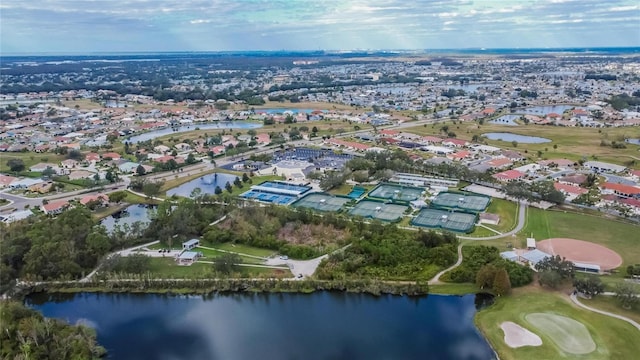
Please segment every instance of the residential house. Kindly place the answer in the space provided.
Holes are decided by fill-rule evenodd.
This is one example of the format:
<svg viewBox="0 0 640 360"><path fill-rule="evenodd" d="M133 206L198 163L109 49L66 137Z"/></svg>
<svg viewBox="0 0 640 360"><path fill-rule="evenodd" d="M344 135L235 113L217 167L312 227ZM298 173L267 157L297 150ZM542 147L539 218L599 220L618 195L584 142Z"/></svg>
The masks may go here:
<svg viewBox="0 0 640 360"><path fill-rule="evenodd" d="M121 155L117 153L113 152L108 152L103 154L102 155L102 159L109 160L119 160L121 159Z"/></svg>
<svg viewBox="0 0 640 360"><path fill-rule="evenodd" d="M2 174L0 174L0 188L2 188L9 187L14 181L19 180L15 177L9 176Z"/></svg>
<svg viewBox="0 0 640 360"><path fill-rule="evenodd" d="M78 161L77 161L73 159L68 159L61 161L61 167L64 168L69 169L74 168L79 165Z"/></svg>
<svg viewBox="0 0 640 360"><path fill-rule="evenodd" d="M588 161L584 163L584 167L585 167L596 173L620 173L625 171L626 167L614 164L607 163L598 161Z"/></svg>
<svg viewBox="0 0 640 360"><path fill-rule="evenodd" d="M491 176L501 182L509 182L524 178L527 175L517 170L508 170L495 174Z"/></svg>
<svg viewBox="0 0 640 360"><path fill-rule="evenodd" d="M87 205L89 203L93 201L99 202L101 206L105 206L108 204L109 200L108 196L104 194L97 194L95 195L88 195L81 198L79 202L83 205Z"/></svg>
<svg viewBox="0 0 640 360"><path fill-rule="evenodd" d="M458 148L467 146L470 144L465 140L453 138L449 138L442 141L442 143L443 145L453 147L458 147Z"/></svg>
<svg viewBox="0 0 640 360"><path fill-rule="evenodd" d="M640 199L640 187L622 184L605 182L601 187L602 192L609 194L614 194L620 197L627 198L636 198Z"/></svg>
<svg viewBox="0 0 640 360"><path fill-rule="evenodd" d="M50 215L56 215L61 213L70 206L69 202L65 200L62 200L58 201L54 201L47 204L41 206L41 209L45 214Z"/></svg>
<svg viewBox="0 0 640 360"><path fill-rule="evenodd" d="M512 165L513 163L511 159L505 157L501 157L499 158L495 158L485 162L483 163L487 165L492 169L499 169L507 167Z"/></svg>

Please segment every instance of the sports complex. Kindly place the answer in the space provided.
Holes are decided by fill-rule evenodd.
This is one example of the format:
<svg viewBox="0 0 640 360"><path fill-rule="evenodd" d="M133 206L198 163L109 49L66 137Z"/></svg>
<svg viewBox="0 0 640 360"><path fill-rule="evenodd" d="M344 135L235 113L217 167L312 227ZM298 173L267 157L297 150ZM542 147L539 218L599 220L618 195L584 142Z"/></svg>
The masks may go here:
<svg viewBox="0 0 640 360"><path fill-rule="evenodd" d="M350 215L358 216L386 221L395 221L400 219L409 207L405 205L387 203L371 200L362 200L355 205L349 212Z"/></svg>
<svg viewBox="0 0 640 360"><path fill-rule="evenodd" d="M282 205L286 205L289 204L304 194L309 192L312 188L307 185L299 185L277 181L266 181L258 185L251 186L250 190L240 195L241 198L250 199Z"/></svg>

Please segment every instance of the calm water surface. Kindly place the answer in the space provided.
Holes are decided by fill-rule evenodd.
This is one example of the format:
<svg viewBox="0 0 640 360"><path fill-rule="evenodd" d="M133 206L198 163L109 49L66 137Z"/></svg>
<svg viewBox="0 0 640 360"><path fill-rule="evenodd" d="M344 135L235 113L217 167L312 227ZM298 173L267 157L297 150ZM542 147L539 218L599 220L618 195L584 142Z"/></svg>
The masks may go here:
<svg viewBox="0 0 640 360"><path fill-rule="evenodd" d="M226 183L229 182L233 187L235 179L239 176L223 173L213 173L215 174L206 175L171 189L167 191L167 196L177 195L184 197L189 197L194 189L199 188L203 194L215 194L215 189L218 185L223 190L225 190Z"/></svg>
<svg viewBox="0 0 640 360"><path fill-rule="evenodd" d="M551 142L551 140L546 138L531 136L522 135L510 133L502 132L496 133L486 133L482 135L486 137L491 140L498 140L508 142L515 141L519 143L530 143L534 144Z"/></svg>
<svg viewBox="0 0 640 360"><path fill-rule="evenodd" d="M146 225L152 221L149 216L151 211L154 211L155 207L153 206L138 204L140 205L131 205L120 211L114 214L104 218L101 222L101 225L104 225L109 232L113 231L116 225L122 226L125 224L131 225L136 222L140 222Z"/></svg>
<svg viewBox="0 0 640 360"><path fill-rule="evenodd" d="M28 305L40 311L46 316L60 318L73 323L83 323L96 328L99 342L108 349L110 359L158 359L163 360L192 359L346 359L492 359L494 355L488 344L477 331L473 323L476 306L486 300L473 295L461 296L432 296L416 298L389 296L376 297L359 294L319 292L311 294L232 294L204 296L182 296L119 294L38 294L30 296L26 301Z"/></svg>
<svg viewBox="0 0 640 360"><path fill-rule="evenodd" d="M260 123L256 123L239 121L218 121L220 122L206 123L196 123L174 127L175 128L169 127L162 129L148 132L138 135L132 136L124 140L125 141L134 144L136 143L154 139L161 136L172 134L177 134L183 132L199 130L220 129L255 129L264 126Z"/></svg>

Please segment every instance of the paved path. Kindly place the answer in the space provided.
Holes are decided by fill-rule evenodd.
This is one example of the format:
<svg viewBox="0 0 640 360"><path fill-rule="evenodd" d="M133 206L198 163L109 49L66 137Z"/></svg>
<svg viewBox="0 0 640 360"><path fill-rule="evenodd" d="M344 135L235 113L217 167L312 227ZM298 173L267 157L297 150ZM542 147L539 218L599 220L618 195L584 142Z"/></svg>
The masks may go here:
<svg viewBox="0 0 640 360"><path fill-rule="evenodd" d="M202 246L198 246L195 248L200 248L208 250L221 252L226 253L236 254L241 256L244 257L253 258L261 260L267 260L267 258L253 255L249 255L244 253L237 252L225 250L214 248Z"/></svg>
<svg viewBox="0 0 640 360"><path fill-rule="evenodd" d="M137 250L159 243L158 241L151 242L125 249L118 251L113 252L107 255L104 259L107 259L115 255L125 256L129 256ZM101 267L102 263L98 263L100 264L91 272L83 278L78 281L81 282L86 282L90 281L92 277L96 274ZM150 253L152 252L147 252ZM158 254L160 253L155 253Z"/></svg>
<svg viewBox="0 0 640 360"><path fill-rule="evenodd" d="M460 244L457 249L458 260L457 260L455 264L450 267L443 270L436 274L432 279L428 281L428 284L431 285L440 284L439 278L445 273L455 268L460 265L463 259L462 253L462 249L463 245L461 244Z"/></svg>
<svg viewBox="0 0 640 360"><path fill-rule="evenodd" d="M250 264L246 264L240 263L242 264L235 264L238 266L248 267L265 268L276 269L285 270L289 270L289 268L285 266L272 266L268 265ZM215 262L211 261L198 260L198 264L199 263L215 264Z"/></svg>
<svg viewBox="0 0 640 360"><path fill-rule="evenodd" d="M590 311L598 313L607 316L619 319L627 322L634 326L638 330L640 331L640 324L633 320L624 316L597 309L585 305L580 302L575 294L571 294L570 297L573 303L574 303L578 306Z"/></svg>

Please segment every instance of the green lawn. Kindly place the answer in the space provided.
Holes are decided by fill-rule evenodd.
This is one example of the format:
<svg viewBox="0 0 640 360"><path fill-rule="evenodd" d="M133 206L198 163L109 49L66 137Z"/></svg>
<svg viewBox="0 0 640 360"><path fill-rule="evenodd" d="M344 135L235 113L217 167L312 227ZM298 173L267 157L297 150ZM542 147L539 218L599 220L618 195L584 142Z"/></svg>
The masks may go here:
<svg viewBox="0 0 640 360"><path fill-rule="evenodd" d="M599 216L552 210L544 210L528 207L527 224L519 236L520 240L532 235L538 240L543 240L549 238L564 237L593 242L603 245L617 252L624 259L623 267L630 264L640 263L640 247L638 241L639 226Z"/></svg>
<svg viewBox="0 0 640 360"><path fill-rule="evenodd" d="M477 293L479 290L474 284L466 283L445 283L447 284L429 285L429 293L432 294L455 295L464 295Z"/></svg>
<svg viewBox="0 0 640 360"><path fill-rule="evenodd" d="M498 354L499 358L504 360L513 359L627 359L635 358L640 350L640 344L637 340L637 330L631 325L623 321L578 308L568 301L566 295L544 291L533 287L514 289L512 296L497 298L495 304L478 312L475 319L476 324ZM539 331L526 320L525 316L531 313L550 313L570 318L585 325L597 347L592 353L585 355L575 355L563 352L548 335ZM518 348L510 348L504 342L504 334L500 327L501 322L512 321L532 331L541 337L543 344L538 347L527 346Z"/></svg>
<svg viewBox="0 0 640 360"><path fill-rule="evenodd" d="M149 271L157 277L166 278L202 278L211 277L213 274L212 264L196 263L190 266L183 266L177 265L174 259L170 257L165 258L151 258L150 267Z"/></svg>
<svg viewBox="0 0 640 360"><path fill-rule="evenodd" d="M52 153L19 152L10 152L4 153L0 156L0 172L3 172L11 174L9 169L7 165L8 160L13 159L20 159L24 162L27 173L30 167L39 163L51 163L56 164L65 159L65 156Z"/></svg>
<svg viewBox="0 0 640 360"><path fill-rule="evenodd" d="M640 323L640 304L636 304L635 306L630 309L625 309L620 306L614 296L608 296L600 295L590 299L581 299L580 301L584 304L591 307L601 310L606 311L625 316L634 320Z"/></svg>
<svg viewBox="0 0 640 360"><path fill-rule="evenodd" d="M198 247L194 251L202 252L204 257L203 260L208 261L214 261L214 259L221 256L226 253L222 252ZM249 264L263 264L263 261L255 258L247 257L241 255L242 263Z"/></svg>
<svg viewBox="0 0 640 360"><path fill-rule="evenodd" d="M496 230L502 233L507 232L515 228L517 220L518 205L514 202L502 199L493 198L489 206L486 211L488 213L496 214L500 216L500 220L498 225L483 224L486 226Z"/></svg>

